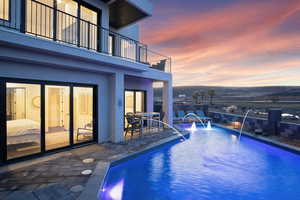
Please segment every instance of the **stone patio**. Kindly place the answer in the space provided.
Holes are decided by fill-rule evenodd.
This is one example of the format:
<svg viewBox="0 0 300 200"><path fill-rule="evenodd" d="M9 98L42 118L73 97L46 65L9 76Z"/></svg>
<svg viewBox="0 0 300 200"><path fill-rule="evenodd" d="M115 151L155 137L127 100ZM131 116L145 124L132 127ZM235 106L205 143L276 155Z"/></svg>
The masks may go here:
<svg viewBox="0 0 300 200"><path fill-rule="evenodd" d="M88 170L94 170L98 162L108 162L121 155L128 154L142 150L164 139L174 136L174 132L168 129L160 132L146 134L141 137L125 138L128 140L123 144L111 144L113 143L95 144L86 146L46 156L32 160L6 166L0 168L0 200L74 200L78 198L85 187L90 175L83 175L81 171ZM83 162L83 159L91 158L95 159L94 162Z"/></svg>

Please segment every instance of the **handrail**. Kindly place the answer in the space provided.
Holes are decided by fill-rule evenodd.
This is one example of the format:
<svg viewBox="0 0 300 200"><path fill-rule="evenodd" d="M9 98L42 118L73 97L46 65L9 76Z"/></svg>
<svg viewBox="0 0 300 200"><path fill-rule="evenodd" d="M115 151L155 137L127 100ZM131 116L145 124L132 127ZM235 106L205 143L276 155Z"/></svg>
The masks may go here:
<svg viewBox="0 0 300 200"><path fill-rule="evenodd" d="M171 72L171 58L150 50L147 45L136 40L96 24L91 21L86 20L61 10L55 7L55 8L36 0L24 0L25 4L21 4L25 9L25 17L20 17L23 15L14 14L9 16L11 17L10 22L4 22L0 18L0 26L3 26L17 30L21 32L56 41L61 42L99 52L145 64L150 65L152 68L164 71ZM15 7L18 5L20 0L10 0L16 2L9 4ZM19 9L15 8L15 13ZM25 30L21 30L22 26ZM22 23L15 23L18 21Z"/></svg>

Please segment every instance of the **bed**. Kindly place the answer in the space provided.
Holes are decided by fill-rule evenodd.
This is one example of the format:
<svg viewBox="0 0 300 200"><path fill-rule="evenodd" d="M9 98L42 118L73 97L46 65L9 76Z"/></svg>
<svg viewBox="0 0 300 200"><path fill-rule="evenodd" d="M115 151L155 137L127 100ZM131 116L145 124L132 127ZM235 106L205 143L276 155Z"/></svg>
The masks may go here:
<svg viewBox="0 0 300 200"><path fill-rule="evenodd" d="M11 120L7 121L7 144L19 144L21 143L40 142L40 123L33 120L27 119L20 119L16 120Z"/></svg>

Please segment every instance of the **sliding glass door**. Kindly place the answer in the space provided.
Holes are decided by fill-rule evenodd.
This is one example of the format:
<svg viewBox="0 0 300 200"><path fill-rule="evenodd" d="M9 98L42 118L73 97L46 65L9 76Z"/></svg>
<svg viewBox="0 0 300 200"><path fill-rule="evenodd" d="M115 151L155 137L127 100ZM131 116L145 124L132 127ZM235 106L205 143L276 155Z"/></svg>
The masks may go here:
<svg viewBox="0 0 300 200"><path fill-rule="evenodd" d="M130 112L132 113L141 112L145 112L146 110L145 106L146 104L146 93L145 91L137 90L125 90L125 110L124 110L125 115Z"/></svg>
<svg viewBox="0 0 300 200"><path fill-rule="evenodd" d="M28 155L35 154L41 152L41 117L41 111L39 102L40 94L40 88L41 88L39 84L28 84L10 83L6 83L6 128L7 126L6 135L7 155L7 159L11 159L21 157Z"/></svg>
<svg viewBox="0 0 300 200"><path fill-rule="evenodd" d="M135 112L145 112L145 92L141 91L135 91Z"/></svg>
<svg viewBox="0 0 300 200"><path fill-rule="evenodd" d="M124 99L125 97L125 102L124 111L125 115L128 113L145 112L146 110L146 106L145 108L146 102L146 93L145 91L137 90L125 90ZM125 120L125 128L127 125L127 120Z"/></svg>
<svg viewBox="0 0 300 200"><path fill-rule="evenodd" d="M96 103L95 99L96 86L70 83L63 83L63 84L44 81L31 81L10 79L6 81L0 81L0 102L1 112L0 116L1 120L0 126L0 162L37 154L74 145L92 141L94 140L97 128L95 128L97 119L96 110Z"/></svg>
<svg viewBox="0 0 300 200"><path fill-rule="evenodd" d="M134 106L135 108L134 103L134 91L125 91L125 116L128 113L134 113L135 111Z"/></svg>
<svg viewBox="0 0 300 200"><path fill-rule="evenodd" d="M74 113L73 117L74 119L74 128L73 133L74 143L80 143L93 140L93 131L94 133L93 125L94 121L93 116L93 88L79 87L74 87L73 105Z"/></svg>
<svg viewBox="0 0 300 200"><path fill-rule="evenodd" d="M69 129L70 125L70 87L64 86L52 86L46 85L45 88L45 131L46 135L45 139L46 143L46 150L56 149L62 147L70 145Z"/></svg>

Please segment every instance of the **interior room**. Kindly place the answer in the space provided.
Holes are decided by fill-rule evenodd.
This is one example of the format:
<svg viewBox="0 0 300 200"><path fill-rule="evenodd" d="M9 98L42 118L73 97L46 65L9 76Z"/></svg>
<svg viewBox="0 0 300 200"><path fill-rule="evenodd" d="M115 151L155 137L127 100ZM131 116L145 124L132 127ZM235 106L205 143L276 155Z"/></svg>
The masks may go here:
<svg viewBox="0 0 300 200"><path fill-rule="evenodd" d="M10 83L6 83L6 102L7 136L7 159L17 158L38 153L40 153L42 144L41 118L43 117L45 122L45 151L51 150L93 140L93 110L94 106L93 101L93 87L77 87L50 85L45 85L44 114L41 107L41 84ZM71 137L70 119L73 115L73 137ZM73 113L71 117L70 101L73 107ZM71 89L73 89L73 99L71 99Z"/></svg>

